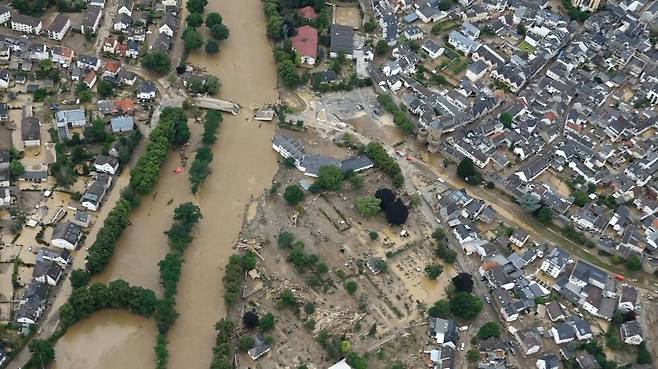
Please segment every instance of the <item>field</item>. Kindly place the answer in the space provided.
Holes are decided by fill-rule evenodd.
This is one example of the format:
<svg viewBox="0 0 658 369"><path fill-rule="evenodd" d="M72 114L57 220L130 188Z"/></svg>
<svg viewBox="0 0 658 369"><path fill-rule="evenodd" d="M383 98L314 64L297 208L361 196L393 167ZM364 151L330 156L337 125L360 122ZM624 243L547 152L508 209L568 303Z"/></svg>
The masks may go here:
<svg viewBox="0 0 658 369"><path fill-rule="evenodd" d="M361 26L361 15L358 7L340 7L336 6L334 10L334 23L344 25L351 26L355 29L359 29Z"/></svg>

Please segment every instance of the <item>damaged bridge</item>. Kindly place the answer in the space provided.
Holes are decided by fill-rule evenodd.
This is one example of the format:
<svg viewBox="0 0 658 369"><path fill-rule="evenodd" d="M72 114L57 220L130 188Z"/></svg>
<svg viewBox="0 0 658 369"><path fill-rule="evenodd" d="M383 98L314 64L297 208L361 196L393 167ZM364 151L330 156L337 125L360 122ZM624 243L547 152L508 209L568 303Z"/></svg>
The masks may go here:
<svg viewBox="0 0 658 369"><path fill-rule="evenodd" d="M193 100L199 108L217 110L230 113L236 115L240 110L240 106L236 103L229 101L212 98L206 97L198 97Z"/></svg>

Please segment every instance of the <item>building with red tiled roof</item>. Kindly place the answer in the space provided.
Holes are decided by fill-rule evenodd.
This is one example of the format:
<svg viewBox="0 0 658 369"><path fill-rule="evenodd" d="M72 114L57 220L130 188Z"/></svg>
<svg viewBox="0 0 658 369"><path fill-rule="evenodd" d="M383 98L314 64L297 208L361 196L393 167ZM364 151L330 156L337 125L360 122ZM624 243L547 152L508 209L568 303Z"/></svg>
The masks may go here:
<svg viewBox="0 0 658 369"><path fill-rule="evenodd" d="M115 104L119 111L124 114L133 114L133 113L135 109L135 104L133 100L131 99L119 99L115 101Z"/></svg>
<svg viewBox="0 0 658 369"><path fill-rule="evenodd" d="M315 20L318 18L317 13L316 13L314 8L310 6L305 6L307 7L300 8L298 12L299 12L299 14L302 18L311 20Z"/></svg>
<svg viewBox="0 0 658 369"><path fill-rule="evenodd" d="M292 39L292 44L293 48L301 58L301 63L309 65L314 65L317 57L318 33L316 29L310 26L306 25L297 29L297 34Z"/></svg>
<svg viewBox="0 0 658 369"><path fill-rule="evenodd" d="M108 61L105 65L105 73L103 74L108 74L114 76L118 73L121 67L121 66L118 62L114 61Z"/></svg>
<svg viewBox="0 0 658 369"><path fill-rule="evenodd" d="M94 86L97 80L97 78L96 74L93 70L89 70L85 75L83 79L83 81L87 86L90 90Z"/></svg>

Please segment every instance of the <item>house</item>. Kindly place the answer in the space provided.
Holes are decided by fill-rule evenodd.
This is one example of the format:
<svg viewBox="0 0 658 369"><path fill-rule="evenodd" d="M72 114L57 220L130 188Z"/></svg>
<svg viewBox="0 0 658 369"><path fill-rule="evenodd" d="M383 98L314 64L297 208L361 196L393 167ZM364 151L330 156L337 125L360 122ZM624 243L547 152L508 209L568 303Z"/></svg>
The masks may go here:
<svg viewBox="0 0 658 369"><path fill-rule="evenodd" d="M120 133L131 132L134 128L134 121L132 116L121 116L111 119L110 123L111 127L112 133Z"/></svg>
<svg viewBox="0 0 658 369"><path fill-rule="evenodd" d="M105 64L103 73L103 77L107 77L116 78L118 74L121 69L121 64L115 61L110 61Z"/></svg>
<svg viewBox="0 0 658 369"><path fill-rule="evenodd" d="M564 269L567 264L571 262L570 254L563 250L555 246L551 251L548 256L545 257L540 268L543 272L552 277L557 278Z"/></svg>
<svg viewBox="0 0 658 369"><path fill-rule="evenodd" d="M35 324L42 315L45 310L48 294L48 285L32 280L28 286L22 300L19 302L19 306L14 316L14 320L18 323L24 326L29 326Z"/></svg>
<svg viewBox="0 0 658 369"><path fill-rule="evenodd" d="M520 248L526 243L529 238L529 234L524 230L518 227L510 237L510 242L511 242L515 245Z"/></svg>
<svg viewBox="0 0 658 369"><path fill-rule="evenodd" d="M431 363L431 367L435 369L448 369L455 368L456 358L456 350L450 346L444 346L424 352L429 354L429 359Z"/></svg>
<svg viewBox="0 0 658 369"><path fill-rule="evenodd" d="M480 47L480 43L468 37L460 32L455 31L451 31L448 38L448 43L466 55L468 55L475 51Z"/></svg>
<svg viewBox="0 0 658 369"><path fill-rule="evenodd" d="M132 14L134 6L133 0L120 0L118 3L117 10L118 14L125 14L129 16L132 16Z"/></svg>
<svg viewBox="0 0 658 369"><path fill-rule="evenodd" d="M423 23L435 22L442 18L443 18L447 15L444 12L440 11L436 8L432 7L428 5L425 5L414 10Z"/></svg>
<svg viewBox="0 0 658 369"><path fill-rule="evenodd" d="M58 63L65 68L69 68L67 67L72 63L75 56L75 52L70 48L61 46L51 48L51 57L53 62Z"/></svg>
<svg viewBox="0 0 658 369"><path fill-rule="evenodd" d="M584 287L590 284L603 290L610 287L608 284L611 283L611 279L606 272L592 265L579 259L569 277L569 281L581 287Z"/></svg>
<svg viewBox="0 0 658 369"><path fill-rule="evenodd" d="M70 264L72 260L72 256L70 251L66 249L53 249L42 247L38 250L36 260L37 262L44 261L50 261L54 262L59 265L62 269L66 269Z"/></svg>
<svg viewBox="0 0 658 369"><path fill-rule="evenodd" d="M81 55L77 57L76 62L79 69L85 70L90 69L94 71L98 71L101 66L101 60L95 56L87 55Z"/></svg>
<svg viewBox="0 0 658 369"><path fill-rule="evenodd" d="M126 115L131 115L134 113L135 109L135 104L133 100L131 99L119 99L114 102L119 113Z"/></svg>
<svg viewBox="0 0 658 369"><path fill-rule="evenodd" d="M119 165L118 159L112 156L98 155L94 163L94 169L98 172L106 173L109 174L114 175L117 173Z"/></svg>
<svg viewBox="0 0 658 369"><path fill-rule="evenodd" d="M106 37L103 44L103 51L109 53L114 54L116 51L119 44L119 42L114 38L110 36L111 37Z"/></svg>
<svg viewBox="0 0 658 369"><path fill-rule="evenodd" d="M0 24L5 24L9 22L11 18L11 14L10 10L7 6L3 5L0 5ZM0 368L2 365L2 363L0 363Z"/></svg>
<svg viewBox="0 0 658 369"><path fill-rule="evenodd" d="M330 57L335 58L341 53L348 59L353 59L354 41L354 31L352 27L338 24L332 24L330 30Z"/></svg>
<svg viewBox="0 0 658 369"><path fill-rule="evenodd" d="M589 323L583 319L577 316L571 317L571 324L573 325L576 336L576 338L580 341L584 340L588 340L592 338L592 333L591 328Z"/></svg>
<svg viewBox="0 0 658 369"><path fill-rule="evenodd" d="M566 314L564 310L559 302L554 300L555 301L552 301L546 305L546 312L548 315L549 319L553 322L560 320L564 321L566 318Z"/></svg>
<svg viewBox="0 0 658 369"><path fill-rule="evenodd" d="M299 9L298 12L301 18L308 20L316 20L318 17L316 13L314 8L311 6L306 6Z"/></svg>
<svg viewBox="0 0 658 369"><path fill-rule="evenodd" d="M541 342L537 334L533 328L528 329L516 331L515 337L519 344L519 348L524 357L538 352L541 346Z"/></svg>
<svg viewBox="0 0 658 369"><path fill-rule="evenodd" d="M621 340L625 343L631 345L640 345L643 341L642 329L640 323L636 320L631 320L633 321L628 321L621 324L619 330L620 330Z"/></svg>
<svg viewBox="0 0 658 369"><path fill-rule="evenodd" d="M559 324L552 327L550 331L553 338L557 344L562 344L570 342L574 340L575 336L575 332L572 324L565 322Z"/></svg>
<svg viewBox="0 0 658 369"><path fill-rule="evenodd" d="M638 291L636 288L628 285L622 285L621 293L618 304L618 309L624 311L634 311L637 305Z"/></svg>
<svg viewBox="0 0 658 369"><path fill-rule="evenodd" d="M59 282L64 272L61 266L56 263L52 261L46 260L41 261L37 261L34 266L32 275L34 280L40 283L44 283L52 286L56 286Z"/></svg>
<svg viewBox="0 0 658 369"><path fill-rule="evenodd" d="M313 66L317 58L318 34L317 30L308 25L297 28L297 34L292 39L292 48L301 59L301 63L306 65Z"/></svg>
<svg viewBox="0 0 658 369"><path fill-rule="evenodd" d="M164 33L170 37L173 37L176 30L177 20L172 14L168 13L162 18L160 25L158 29L159 33Z"/></svg>
<svg viewBox="0 0 658 369"><path fill-rule="evenodd" d="M467 21L463 23L461 29L461 33L465 35L469 38L473 40L477 39L478 38L480 34L480 30L478 27Z"/></svg>
<svg viewBox="0 0 658 369"><path fill-rule="evenodd" d="M265 355L271 349L271 345L267 341L264 336L260 333L253 336L253 346L247 350L249 357L254 361Z"/></svg>
<svg viewBox="0 0 658 369"><path fill-rule="evenodd" d="M475 82L484 77L486 73L487 69L487 65L482 61L477 61L477 62L470 64L466 72L466 76L470 81Z"/></svg>
<svg viewBox="0 0 658 369"><path fill-rule="evenodd" d="M80 227L70 222L66 222L64 223L60 223L55 226L50 243L53 246L70 250L76 249L79 241L82 235Z"/></svg>
<svg viewBox="0 0 658 369"><path fill-rule="evenodd" d="M37 42L33 42L29 47L29 59L31 60L40 61L51 58L50 57L50 53L49 53L46 45L42 43Z"/></svg>
<svg viewBox="0 0 658 369"><path fill-rule="evenodd" d="M33 116L25 117L21 120L21 135L23 143L23 146L27 148L38 147L41 145L40 137L41 137L40 130L41 124L39 119Z"/></svg>
<svg viewBox="0 0 658 369"><path fill-rule="evenodd" d="M151 100L155 98L156 96L156 86L154 82L152 81L142 81L140 85L139 86L137 94L137 98L141 100Z"/></svg>
<svg viewBox="0 0 658 369"><path fill-rule="evenodd" d="M87 228L91 225L92 219L91 215L87 212L78 210L75 214L73 219L72 222L73 223L83 228Z"/></svg>
<svg viewBox="0 0 658 369"><path fill-rule="evenodd" d="M82 20L80 27L82 34L94 34L97 32L101 17L103 8L99 6L93 5L88 5Z"/></svg>
<svg viewBox="0 0 658 369"><path fill-rule="evenodd" d="M113 27L114 31L121 32L125 32L133 23L133 19L129 16L123 13L121 13L116 17L113 23Z"/></svg>
<svg viewBox="0 0 658 369"><path fill-rule="evenodd" d="M11 77L10 73L6 70L0 70L0 88L4 88L4 89L8 88L11 81Z"/></svg>
<svg viewBox="0 0 658 369"><path fill-rule="evenodd" d="M449 346L455 348L457 344L458 340L458 331L456 322L453 320L447 320L433 317L429 317L429 336L435 339L438 345L445 346Z"/></svg>
<svg viewBox="0 0 658 369"><path fill-rule="evenodd" d="M48 37L55 40L61 41L71 26L70 18L60 13L53 19L53 20L47 30Z"/></svg>
<svg viewBox="0 0 658 369"><path fill-rule="evenodd" d="M104 197L107 191L111 185L112 177L105 175L98 175L96 179L91 184L87 189L83 195L80 200L82 206L86 209L93 211L97 211L100 207Z"/></svg>
<svg viewBox="0 0 658 369"><path fill-rule="evenodd" d="M575 360L581 369L599 369L602 367L598 363L593 355L586 351L581 351L576 354Z"/></svg>
<svg viewBox="0 0 658 369"><path fill-rule="evenodd" d="M435 59L442 55L445 50L437 43L433 40L432 39L428 39L422 44L421 49L424 51L433 59Z"/></svg>
<svg viewBox="0 0 658 369"><path fill-rule="evenodd" d="M92 70L88 70L85 74L82 80L85 85L90 89L92 89L95 84L97 80L97 76L95 72Z"/></svg>
<svg viewBox="0 0 658 369"><path fill-rule="evenodd" d="M25 15L15 12L11 18L11 28L16 31L30 34L39 35L42 31L42 24L41 20L30 16Z"/></svg>
<svg viewBox="0 0 658 369"><path fill-rule="evenodd" d="M554 354L549 354L547 355L541 356L537 361L536 363L537 369L561 369L561 362L559 358Z"/></svg>
<svg viewBox="0 0 658 369"><path fill-rule="evenodd" d="M87 126L87 121L85 111L84 109L71 109L69 110L61 110L56 113L56 119L58 127L62 126L66 126L74 128L81 128Z"/></svg>

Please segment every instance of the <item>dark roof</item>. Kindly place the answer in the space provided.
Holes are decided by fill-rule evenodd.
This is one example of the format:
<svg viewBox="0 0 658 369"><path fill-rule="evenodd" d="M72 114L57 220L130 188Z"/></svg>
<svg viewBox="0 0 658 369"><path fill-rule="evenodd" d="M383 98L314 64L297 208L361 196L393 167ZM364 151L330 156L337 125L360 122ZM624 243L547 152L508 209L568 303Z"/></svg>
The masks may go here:
<svg viewBox="0 0 658 369"><path fill-rule="evenodd" d="M58 33L63 31L67 23L71 20L66 16L60 13L55 17L48 28L50 31Z"/></svg>
<svg viewBox="0 0 658 369"><path fill-rule="evenodd" d="M331 25L330 34L331 41L330 44L330 51L336 53L343 52L347 54L352 54L353 50L353 42L354 32L353 27L336 24Z"/></svg>
<svg viewBox="0 0 658 369"><path fill-rule="evenodd" d="M21 136L23 141L34 140L40 140L40 131L39 118L33 117L26 117L21 120Z"/></svg>
<svg viewBox="0 0 658 369"><path fill-rule="evenodd" d="M56 225L53 231L52 239L62 239L72 244L76 244L81 234L81 228L75 224L69 222L61 223Z"/></svg>
<svg viewBox="0 0 658 369"><path fill-rule="evenodd" d="M341 161L341 169L343 172L347 172L351 171L356 172L372 167L374 164L366 155L362 155L355 157L346 159Z"/></svg>
<svg viewBox="0 0 658 369"><path fill-rule="evenodd" d="M11 18L12 22L20 24L24 24L29 25L33 27L37 27L41 22L41 20L34 17L29 16L21 14L17 12L16 12L12 14Z"/></svg>
<svg viewBox="0 0 658 369"><path fill-rule="evenodd" d="M98 18L100 13L102 12L102 8L99 6L93 5L89 5L91 6L88 6L84 15L81 25L86 27L90 27L90 28L94 26Z"/></svg>

